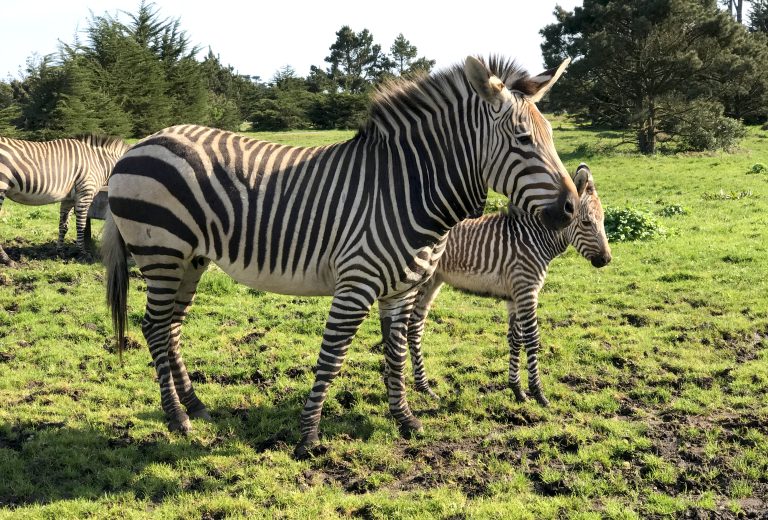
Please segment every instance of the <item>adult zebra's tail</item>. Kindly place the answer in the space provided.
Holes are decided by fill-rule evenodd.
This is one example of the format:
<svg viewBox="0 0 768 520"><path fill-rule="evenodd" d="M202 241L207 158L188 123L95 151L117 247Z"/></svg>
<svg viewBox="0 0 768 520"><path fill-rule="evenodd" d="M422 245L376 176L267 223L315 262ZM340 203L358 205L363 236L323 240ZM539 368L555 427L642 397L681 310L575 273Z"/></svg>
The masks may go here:
<svg viewBox="0 0 768 520"><path fill-rule="evenodd" d="M124 240L114 221L111 211L108 211L104 227L101 248L102 261L107 271L107 303L111 311L112 321L117 341L118 350L122 363L122 355L125 337L127 318L127 303L128 281L127 252Z"/></svg>

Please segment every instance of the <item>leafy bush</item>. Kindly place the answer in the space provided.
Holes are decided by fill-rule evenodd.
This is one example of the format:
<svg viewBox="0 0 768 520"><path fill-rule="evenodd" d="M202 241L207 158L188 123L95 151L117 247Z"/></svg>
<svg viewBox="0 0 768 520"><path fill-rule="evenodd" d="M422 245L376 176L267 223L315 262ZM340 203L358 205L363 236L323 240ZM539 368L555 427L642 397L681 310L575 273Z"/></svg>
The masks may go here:
<svg viewBox="0 0 768 520"><path fill-rule="evenodd" d="M744 198L748 198L753 196L753 192L750 190L735 192L737 191L731 191L727 192L720 188L719 192L707 193L706 192L701 195L704 200L739 200Z"/></svg>
<svg viewBox="0 0 768 520"><path fill-rule="evenodd" d="M678 204L670 204L665 206L660 210L658 212L660 216L666 217L670 217L678 215L684 215L689 213L688 209Z"/></svg>
<svg viewBox="0 0 768 520"><path fill-rule="evenodd" d="M701 151L721 149L728 150L734 148L747 134L746 128L741 121L727 117L723 115L723 107L720 103L702 100L688 101L676 99L670 101L670 107L677 112L677 116L665 122L662 129L670 136L677 146L677 151Z"/></svg>
<svg viewBox="0 0 768 520"><path fill-rule="evenodd" d="M765 164L761 163L756 163L748 170L747 174L759 174L768 173L768 168Z"/></svg>
<svg viewBox="0 0 768 520"><path fill-rule="evenodd" d="M641 240L646 240L664 236L666 231L656 220L652 214L642 211L629 208L607 208L605 211L605 230L609 241L614 242Z"/></svg>

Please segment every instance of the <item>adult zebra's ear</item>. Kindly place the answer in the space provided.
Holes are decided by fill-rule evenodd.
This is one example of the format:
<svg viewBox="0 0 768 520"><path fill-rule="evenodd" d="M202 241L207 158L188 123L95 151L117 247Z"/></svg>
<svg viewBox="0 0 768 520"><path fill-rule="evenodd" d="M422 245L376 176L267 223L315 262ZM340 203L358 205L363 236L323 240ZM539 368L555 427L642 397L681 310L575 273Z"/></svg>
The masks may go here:
<svg viewBox="0 0 768 520"><path fill-rule="evenodd" d="M491 73L484 63L472 56L468 56L465 61L465 73L472 87L482 99L491 104L497 106L503 102L503 97L502 92L505 87L504 83L497 77Z"/></svg>
<svg viewBox="0 0 768 520"><path fill-rule="evenodd" d="M546 71L536 76L523 79L526 87L519 89L527 94L530 101L536 103L541 100L544 96L559 78L572 60L567 58L557 67ZM513 85L510 89L516 90Z"/></svg>
<svg viewBox="0 0 768 520"><path fill-rule="evenodd" d="M591 179L591 172L589 168L585 163L581 163L578 167L574 176L573 181L577 191L580 198L584 193Z"/></svg>

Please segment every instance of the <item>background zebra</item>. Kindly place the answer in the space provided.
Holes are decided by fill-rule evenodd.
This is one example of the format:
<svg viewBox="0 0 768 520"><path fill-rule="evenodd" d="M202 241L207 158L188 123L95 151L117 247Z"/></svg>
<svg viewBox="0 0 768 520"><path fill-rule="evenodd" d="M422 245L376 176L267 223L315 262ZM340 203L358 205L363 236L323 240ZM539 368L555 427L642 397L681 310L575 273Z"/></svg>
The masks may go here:
<svg viewBox="0 0 768 520"><path fill-rule="evenodd" d="M81 254L85 254L84 231L88 209L95 194L106 183L110 173L116 162L129 148L120 138L90 135L72 139L62 139L44 142L34 142L0 137L0 209L6 197L21 204L38 205L61 202L59 230L57 249L62 253L64 237L68 228L68 218L74 207L76 217L77 245ZM0 245L0 262L13 266L13 262Z"/></svg>
<svg viewBox="0 0 768 520"><path fill-rule="evenodd" d="M421 345L425 322L431 305L444 283L473 294L503 298L507 303L509 327L507 337L510 349L509 382L519 402L527 399L520 383L519 355L522 345L526 349L530 392L539 403L545 406L549 403L543 393L538 368L537 354L540 344L540 336L536 313L539 292L544 282L549 263L571 245L596 267L603 267L611 261L611 253L603 223L603 212L590 169L583 162L576 170L574 181L580 196L576 219L562 231L553 231L544 227L535 217L510 209L509 213L500 213L475 219L468 219L454 227L448 238L445 251L438 264L433 278L421 287L409 324L408 337L416 389L436 397L429 385L422 358Z"/></svg>
<svg viewBox="0 0 768 520"><path fill-rule="evenodd" d="M125 331L127 275L124 245L133 256L147 283L147 305L142 327L158 374L162 404L171 430L189 431L189 417L209 417L190 382L179 349L180 328L194 296L199 279L211 260L240 282L261 290L300 295L333 295L313 386L301 415L301 438L295 454L302 457L318 440L318 423L329 386L340 370L350 342L374 302L378 299L390 376L387 381L389 407L404 436L422 428L405 399L406 327L419 285L431 276L450 228L484 204L488 187L505 194L525 211L538 213L549 227L565 227L573 218L578 195L553 146L551 128L534 105L558 78L567 64L532 78L510 61L493 58L489 67L471 56L462 67L389 85L373 98L369 121L351 141L317 148L299 148L252 140L233 133L191 125L168 128L138 143L117 163L109 184L110 215L105 225L102 253L108 270L107 293L120 346Z"/></svg>

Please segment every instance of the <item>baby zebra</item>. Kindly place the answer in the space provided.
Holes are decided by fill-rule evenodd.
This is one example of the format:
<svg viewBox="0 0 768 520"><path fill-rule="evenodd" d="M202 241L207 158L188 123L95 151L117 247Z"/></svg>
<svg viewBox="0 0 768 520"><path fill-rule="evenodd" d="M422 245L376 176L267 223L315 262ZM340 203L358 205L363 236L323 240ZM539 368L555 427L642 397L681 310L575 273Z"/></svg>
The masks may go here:
<svg viewBox="0 0 768 520"><path fill-rule="evenodd" d="M81 255L85 255L84 231L89 207L96 193L105 185L115 163L128 150L128 146L121 138L89 135L72 139L60 139L43 142L36 142L0 137L0 208L6 196L19 204L40 205L61 202L59 230L57 248L62 254L64 237L68 228L68 219L74 207L76 217L77 243ZM13 267L14 263L0 246L0 263Z"/></svg>
<svg viewBox="0 0 768 520"><path fill-rule="evenodd" d="M430 306L444 283L472 294L501 298L507 301L509 330L507 336L510 349L509 382L518 401L525 401L527 397L520 384L519 355L521 347L525 346L527 356L530 392L539 403L545 406L549 403L544 395L539 376L537 357L540 337L536 313L539 292L543 285L549 263L571 244L596 267L603 267L611 261L611 254L603 223L603 211L590 170L583 162L577 169L573 179L580 197L577 216L569 226L559 231L551 231L542 226L535 216L514 211L465 220L453 228L449 234L445 252L439 261L435 274L421 289L409 322L408 340L412 361L416 389L436 397L429 386L423 363L421 344L425 322Z"/></svg>

